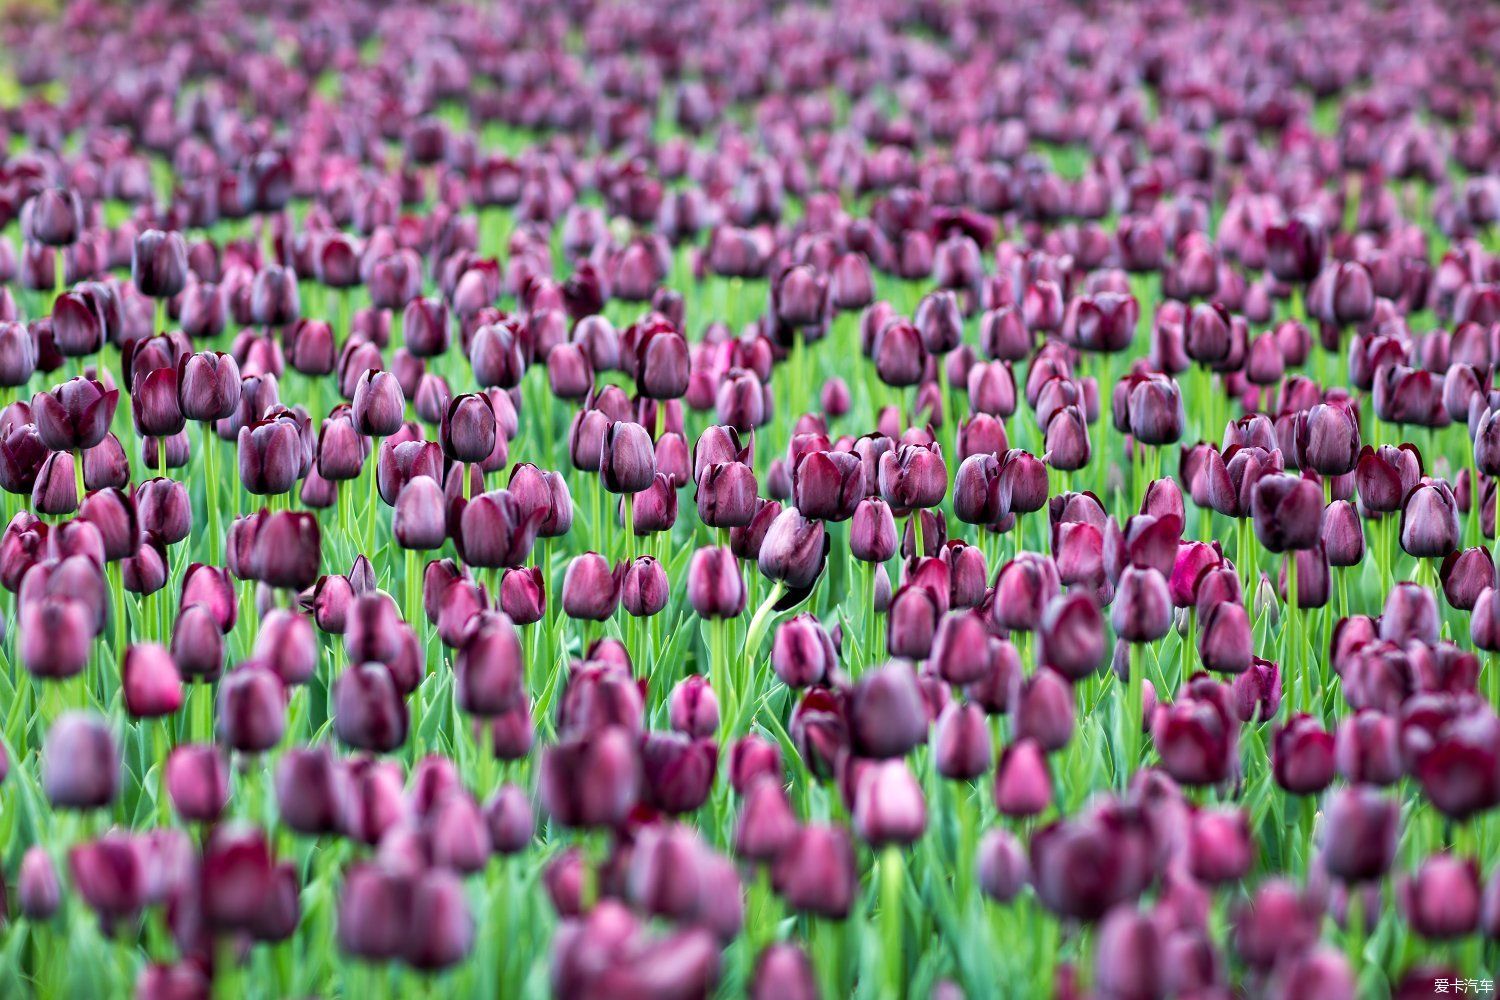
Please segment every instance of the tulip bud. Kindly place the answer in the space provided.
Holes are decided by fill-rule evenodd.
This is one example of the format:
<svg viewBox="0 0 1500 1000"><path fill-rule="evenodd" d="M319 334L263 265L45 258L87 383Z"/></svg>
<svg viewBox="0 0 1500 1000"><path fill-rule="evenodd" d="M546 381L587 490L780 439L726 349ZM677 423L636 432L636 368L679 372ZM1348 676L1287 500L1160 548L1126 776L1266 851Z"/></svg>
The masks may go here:
<svg viewBox="0 0 1500 1000"><path fill-rule="evenodd" d="M812 824L801 828L791 842L778 854L772 867L773 885L790 909L833 919L843 919L848 915L857 883L854 853L846 831L842 827Z"/></svg>
<svg viewBox="0 0 1500 1000"><path fill-rule="evenodd" d="M115 739L102 719L89 713L75 711L62 714L53 724L47 734L42 752L41 778L44 791L54 808L87 810L106 806L113 802L119 787L120 758Z"/></svg>
<svg viewBox="0 0 1500 1000"><path fill-rule="evenodd" d="M859 678L849 696L848 713L850 736L855 751L859 756L879 759L900 757L927 738L928 718L916 675L910 667L897 661L867 672Z"/></svg>
<svg viewBox="0 0 1500 1000"><path fill-rule="evenodd" d="M32 845L23 855L17 879L17 893L20 912L28 919L34 921L48 921L55 914L61 902L61 892L54 864L46 849L40 845Z"/></svg>
<svg viewBox="0 0 1500 1000"><path fill-rule="evenodd" d="M165 785L178 814L187 822L212 823L219 818L229 799L229 773L227 761L218 749L209 745L183 744L174 749L165 761Z"/></svg>
<svg viewBox="0 0 1500 1000"><path fill-rule="evenodd" d="M1334 791L1325 804L1325 824L1323 828L1323 862L1329 873L1343 881L1353 883L1380 878L1388 869L1394 856L1398 836L1399 809L1396 801L1367 786L1355 786Z"/></svg>
<svg viewBox="0 0 1500 1000"><path fill-rule="evenodd" d="M1043 750L1034 740L1023 738L1004 749L1001 755L995 781L995 799L997 810L1005 816L1026 817L1038 815L1045 811L1052 802L1052 784Z"/></svg>
<svg viewBox="0 0 1500 1000"><path fill-rule="evenodd" d="M920 837L926 825L926 808L921 788L904 760L894 759L874 763L860 774L855 795L854 824L861 837L875 847L896 844L909 845Z"/></svg>
<svg viewBox="0 0 1500 1000"><path fill-rule="evenodd" d="M718 702L708 680L701 675L694 674L686 677L674 687L669 698L669 719L673 729L694 738L710 738L717 732L720 719Z"/></svg>
<svg viewBox="0 0 1500 1000"><path fill-rule="evenodd" d="M256 753L271 749L281 741L286 725L285 690L279 677L268 668L250 660L224 676L218 683L216 718L216 732L221 742L233 749L248 753Z"/></svg>

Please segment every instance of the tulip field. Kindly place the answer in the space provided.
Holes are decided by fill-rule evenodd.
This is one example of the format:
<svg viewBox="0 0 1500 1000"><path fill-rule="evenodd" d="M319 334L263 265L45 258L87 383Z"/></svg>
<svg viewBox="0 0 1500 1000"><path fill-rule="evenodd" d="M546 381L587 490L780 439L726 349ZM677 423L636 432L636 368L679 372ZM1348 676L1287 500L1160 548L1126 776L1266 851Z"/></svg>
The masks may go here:
<svg viewBox="0 0 1500 1000"><path fill-rule="evenodd" d="M1500 9L1480 0L1012 3L995 0L617 0L148 2L57 0L0 9L0 998L462 998L589 1000L981 1000L1015 998L1352 1000L1494 993L1500 953Z"/></svg>

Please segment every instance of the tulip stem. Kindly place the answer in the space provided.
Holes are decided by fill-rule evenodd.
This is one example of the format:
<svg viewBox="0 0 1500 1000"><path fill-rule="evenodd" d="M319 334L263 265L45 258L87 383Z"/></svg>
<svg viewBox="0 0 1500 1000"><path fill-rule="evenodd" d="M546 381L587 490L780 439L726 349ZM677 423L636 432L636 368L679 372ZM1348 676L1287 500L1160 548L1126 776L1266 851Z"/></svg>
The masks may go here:
<svg viewBox="0 0 1500 1000"><path fill-rule="evenodd" d="M212 421L205 421L202 425L203 431L204 469L209 545L209 562L224 558L219 538L220 527L218 479L215 454L215 437Z"/></svg>
<svg viewBox="0 0 1500 1000"><path fill-rule="evenodd" d="M86 489L84 465L84 453L76 450L73 454L73 464L77 502L81 505L86 495Z"/></svg>
<svg viewBox="0 0 1500 1000"><path fill-rule="evenodd" d="M1305 711L1310 696L1309 685L1299 663L1298 636L1299 621L1298 564L1296 552L1287 554L1287 583L1285 604L1287 619L1283 627L1284 631L1283 669L1294 672L1291 677L1299 694L1299 707Z"/></svg>
<svg viewBox="0 0 1500 1000"><path fill-rule="evenodd" d="M892 844L885 847L880 857L881 912L884 951L887 964L887 996L893 1000L903 995L902 897L904 885L904 860L899 846Z"/></svg>
<svg viewBox="0 0 1500 1000"><path fill-rule="evenodd" d="M368 464L369 486L369 509L367 526L367 556L373 563L376 558L376 523L379 513L380 500L376 464L376 457L379 453L380 438L376 435L372 440L373 447L371 460ZM468 480L466 475L465 480L467 486Z"/></svg>
<svg viewBox="0 0 1500 1000"><path fill-rule="evenodd" d="M918 559L923 557L925 553L924 536L924 531L921 508L915 508L910 515L910 521L913 533L913 558Z"/></svg>
<svg viewBox="0 0 1500 1000"><path fill-rule="evenodd" d="M1133 772L1140 759L1142 731L1144 666L1139 660L1136 645L1128 644L1126 654L1126 704L1122 713L1126 730L1121 741L1123 749L1123 757L1116 777L1120 788L1127 787Z"/></svg>

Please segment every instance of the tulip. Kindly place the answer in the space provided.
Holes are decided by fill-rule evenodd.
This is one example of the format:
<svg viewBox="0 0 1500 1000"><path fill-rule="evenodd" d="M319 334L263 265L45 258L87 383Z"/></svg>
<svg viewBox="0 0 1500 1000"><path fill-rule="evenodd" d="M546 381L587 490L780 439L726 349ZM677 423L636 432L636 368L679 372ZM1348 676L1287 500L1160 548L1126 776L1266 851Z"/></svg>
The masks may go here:
<svg viewBox="0 0 1500 1000"><path fill-rule="evenodd" d="M651 483L655 474L655 458L651 440L644 427L639 424L627 421L613 421L605 428L601 444L599 467L602 482L606 490L619 494L634 494L645 490Z"/></svg>
<svg viewBox="0 0 1500 1000"><path fill-rule="evenodd" d="M926 825L926 808L921 788L903 760L886 760L872 765L860 774L855 794L854 824L861 838L875 847L893 844L910 845L921 835Z"/></svg>
<svg viewBox="0 0 1500 1000"><path fill-rule="evenodd" d="M1042 903L1055 913L1073 918L1092 921L1100 918L1115 904L1134 897L1144 884L1144 849L1140 834L1128 831L1111 830L1098 816L1086 815L1080 818L1056 822L1036 832L1031 838L1029 858L1033 884Z"/></svg>
<svg viewBox="0 0 1500 1000"><path fill-rule="evenodd" d="M1043 748L1033 740L1024 738L1005 748L1001 755L995 781L995 801L997 810L1004 815L1014 817L1031 817L1045 812L1053 798L1051 778L1047 768Z"/></svg>
<svg viewBox="0 0 1500 1000"><path fill-rule="evenodd" d="M20 912L30 921L49 921L60 905L61 893L55 867L46 849L40 845L33 845L27 849L22 858L17 879L17 893Z"/></svg>
<svg viewBox="0 0 1500 1000"><path fill-rule="evenodd" d="M17 642L20 661L33 677L61 680L80 674L88 663L95 627L90 610L84 602L57 593L22 602L19 609Z"/></svg>
<svg viewBox="0 0 1500 1000"><path fill-rule="evenodd" d="M699 516L705 525L714 528L742 527L748 525L754 516L757 485L753 471L746 465L738 462L713 464L704 468L697 481L696 502Z"/></svg>
<svg viewBox="0 0 1500 1000"><path fill-rule="evenodd" d="M135 237L131 264L132 280L137 290L149 297L166 300L175 296L185 287L187 271L187 254L186 245L180 233L149 229Z"/></svg>
<svg viewBox="0 0 1500 1000"><path fill-rule="evenodd" d="M286 726L285 690L279 677L267 667L252 661L241 665L224 676L218 684L216 712L216 731L220 740L230 748L253 754L271 749L281 741Z"/></svg>
<svg viewBox="0 0 1500 1000"><path fill-rule="evenodd" d="M573 558L566 571L562 588L562 602L565 613L571 618L598 621L608 620L619 605L621 586L626 567L622 564L611 567L605 558L592 551Z"/></svg>
<svg viewBox="0 0 1500 1000"><path fill-rule="evenodd" d="M334 731L340 741L352 747L378 753L394 750L405 742L409 720L406 706L387 667L377 663L364 663L347 669L337 678L332 691Z"/></svg>
<svg viewBox="0 0 1500 1000"><path fill-rule="evenodd" d="M107 927L116 920L137 913L145 903L146 877L144 853L136 842L125 834L112 833L93 841L81 843L69 849L68 858L71 883L90 907L97 912Z"/></svg>
<svg viewBox="0 0 1500 1000"><path fill-rule="evenodd" d="M772 868L772 883L787 905L795 910L833 919L843 919L849 913L857 881L853 848L846 831L840 827L813 824L801 828L793 839L777 856Z"/></svg>
<svg viewBox="0 0 1500 1000"><path fill-rule="evenodd" d="M609 728L565 739L546 749L541 758L539 785L542 804L550 816L564 826L575 827L613 826L620 821L634 804L640 789L641 769L639 754L629 735L620 728Z"/></svg>
<svg viewBox="0 0 1500 1000"><path fill-rule="evenodd" d="M1070 685L1057 672L1041 667L1021 685L1015 716L1015 737L1033 739L1046 751L1056 751L1066 746L1073 733L1075 717L1074 693Z"/></svg>
<svg viewBox="0 0 1500 1000"><path fill-rule="evenodd" d="M60 715L48 731L42 751L41 780L47 798L55 808L84 810L104 807L113 802L119 787L120 758L116 742L102 719L89 713L74 711Z"/></svg>
<svg viewBox="0 0 1500 1000"><path fill-rule="evenodd" d="M1418 558L1445 557L1459 546L1459 531L1457 505L1450 487L1445 481L1424 479L1407 496L1401 509L1400 538L1402 550Z"/></svg>
<svg viewBox="0 0 1500 1000"><path fill-rule="evenodd" d="M1276 729L1272 739L1272 758L1273 776L1280 787L1294 794L1313 794L1321 791L1331 783L1335 769L1333 734L1323 730L1316 720L1306 714L1298 713Z"/></svg>
<svg viewBox="0 0 1500 1000"><path fill-rule="evenodd" d="M46 392L37 393L31 400L31 413L42 441L49 449L60 452L80 452L100 444L108 431L118 400L118 390L107 388L97 380L75 377Z"/></svg>
<svg viewBox="0 0 1500 1000"><path fill-rule="evenodd" d="M1322 497L1315 483L1304 478L1283 474L1264 475L1256 481L1251 497L1251 513L1257 539L1270 551L1277 553L1310 549L1317 544L1321 523Z"/></svg>
<svg viewBox="0 0 1500 1000"><path fill-rule="evenodd" d="M1330 874L1345 882L1356 883L1381 877L1389 867L1395 852L1398 829L1398 804L1373 788L1357 786L1335 791L1326 804L1322 859Z"/></svg>
<svg viewBox="0 0 1500 1000"><path fill-rule="evenodd" d="M166 759L164 784L179 815L187 822L213 823L218 819L229 799L229 773L227 761L217 748L201 744L177 746Z"/></svg>
<svg viewBox="0 0 1500 1000"><path fill-rule="evenodd" d="M165 648L156 644L138 644L127 647L122 657L120 671L126 709L132 716L140 718L165 716L174 713L182 706L184 698L181 679L177 666Z"/></svg>
<svg viewBox="0 0 1500 1000"><path fill-rule="evenodd" d="M1398 896L1406 923L1421 937L1436 940L1446 940L1460 938L1472 933L1479 924L1481 904L1481 886L1478 865L1471 859L1458 858L1446 853L1438 853L1425 859L1415 873L1402 879L1398 886Z"/></svg>
<svg viewBox="0 0 1500 1000"><path fill-rule="evenodd" d="M1221 707L1210 700L1185 697L1157 711L1151 726L1152 740L1167 772L1180 783L1192 785L1216 784L1228 779L1236 763L1237 739L1235 720L1227 717Z"/></svg>
<svg viewBox="0 0 1500 1000"><path fill-rule="evenodd" d="M822 522L808 519L795 508L788 508L778 515L767 530L758 557L759 569L764 576L793 590L805 590L813 585L822 571L828 553L830 542Z"/></svg>
<svg viewBox="0 0 1500 1000"><path fill-rule="evenodd" d="M513 709L522 698L522 682L523 662L520 641L511 623L503 619L489 619L479 625L463 642L454 663L458 705L465 712L484 717L500 716Z"/></svg>

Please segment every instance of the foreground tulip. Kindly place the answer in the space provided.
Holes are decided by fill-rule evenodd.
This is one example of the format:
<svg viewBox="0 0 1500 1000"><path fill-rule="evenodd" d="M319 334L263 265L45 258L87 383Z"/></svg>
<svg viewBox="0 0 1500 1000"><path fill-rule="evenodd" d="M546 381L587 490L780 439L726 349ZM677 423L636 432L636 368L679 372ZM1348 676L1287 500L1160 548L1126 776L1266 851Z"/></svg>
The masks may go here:
<svg viewBox="0 0 1500 1000"><path fill-rule="evenodd" d="M82 712L70 712L59 717L48 732L42 752L42 785L48 799L56 808L88 810L105 806L114 801L119 785L120 758L115 740L100 717Z"/></svg>

